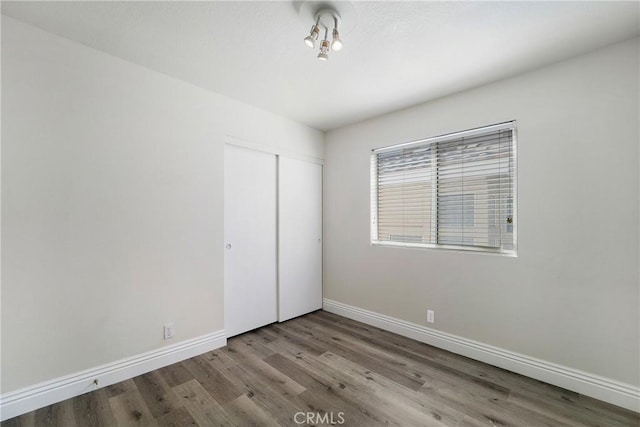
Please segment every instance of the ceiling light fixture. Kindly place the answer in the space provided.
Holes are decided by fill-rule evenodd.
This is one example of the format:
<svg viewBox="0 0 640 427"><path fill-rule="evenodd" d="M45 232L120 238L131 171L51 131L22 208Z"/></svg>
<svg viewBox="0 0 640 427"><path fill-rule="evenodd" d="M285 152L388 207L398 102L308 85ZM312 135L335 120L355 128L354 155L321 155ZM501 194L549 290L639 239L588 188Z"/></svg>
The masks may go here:
<svg viewBox="0 0 640 427"><path fill-rule="evenodd" d="M343 35L354 26L352 18L351 26L345 25L344 20L345 15L351 19L354 15L353 10L353 6L347 1L326 2L326 1L308 1L303 3L300 9L300 16L308 23L311 17L315 23L311 28L309 35L304 38L305 44L311 48L316 47L315 42L319 37L320 31L324 29L324 38L320 43L320 50L317 59L324 61L328 60L330 51L338 51L343 48L344 43L340 36L342 31ZM329 39L329 31L332 37L331 42Z"/></svg>

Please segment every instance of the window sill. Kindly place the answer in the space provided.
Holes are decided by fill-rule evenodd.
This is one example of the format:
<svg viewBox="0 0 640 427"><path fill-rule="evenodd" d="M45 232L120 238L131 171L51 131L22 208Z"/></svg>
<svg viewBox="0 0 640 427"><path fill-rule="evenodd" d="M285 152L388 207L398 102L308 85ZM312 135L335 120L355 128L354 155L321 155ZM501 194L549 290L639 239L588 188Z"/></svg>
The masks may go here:
<svg viewBox="0 0 640 427"><path fill-rule="evenodd" d="M389 242L375 241L371 241L370 243L372 247L409 249L431 250L462 253L469 254L476 254L517 258L517 251L504 251L499 249L479 247L470 247L451 245L441 245L435 244L413 243Z"/></svg>

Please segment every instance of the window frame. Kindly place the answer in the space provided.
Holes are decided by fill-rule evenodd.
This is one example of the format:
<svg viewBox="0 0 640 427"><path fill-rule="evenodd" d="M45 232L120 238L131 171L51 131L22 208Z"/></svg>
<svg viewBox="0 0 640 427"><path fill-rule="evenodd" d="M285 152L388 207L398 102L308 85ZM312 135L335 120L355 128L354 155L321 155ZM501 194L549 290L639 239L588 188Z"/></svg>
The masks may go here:
<svg viewBox="0 0 640 427"><path fill-rule="evenodd" d="M370 164L370 245L380 247L439 250L496 255L511 257L517 257L518 246L517 241L518 216L517 207L518 192L517 181L518 159L517 152L517 124L516 120L504 122L436 136L418 140L371 149ZM512 206L513 250L483 246L472 246L431 243L416 243L378 240L378 227L377 218L378 214L377 173L377 154L398 149L421 145L428 145L505 129L510 129L512 133L511 151L513 160L513 172L511 185L512 199ZM438 180L432 187L432 211L430 229L432 241L436 241L438 232L437 214L438 210L437 196ZM432 150L432 168L436 168L437 155L436 150Z"/></svg>

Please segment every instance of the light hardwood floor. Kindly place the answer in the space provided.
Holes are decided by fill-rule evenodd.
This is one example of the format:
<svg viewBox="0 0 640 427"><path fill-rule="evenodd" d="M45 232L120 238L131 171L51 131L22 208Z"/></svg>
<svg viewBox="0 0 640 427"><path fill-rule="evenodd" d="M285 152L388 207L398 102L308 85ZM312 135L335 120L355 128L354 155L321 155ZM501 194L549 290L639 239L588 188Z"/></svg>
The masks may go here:
<svg viewBox="0 0 640 427"><path fill-rule="evenodd" d="M281 324L274 324L230 339L226 347L114 385L5 421L1 427L18 426L231 426L238 425L275 426L318 425L333 422L337 425L370 427L379 425L416 426L640 426L639 414L509 372L323 311L319 311Z"/></svg>

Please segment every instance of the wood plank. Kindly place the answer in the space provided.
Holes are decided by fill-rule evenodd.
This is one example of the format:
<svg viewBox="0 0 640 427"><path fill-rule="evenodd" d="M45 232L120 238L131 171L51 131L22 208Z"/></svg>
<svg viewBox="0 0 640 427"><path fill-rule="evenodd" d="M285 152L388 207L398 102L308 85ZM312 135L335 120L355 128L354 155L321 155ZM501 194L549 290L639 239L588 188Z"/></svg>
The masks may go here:
<svg viewBox="0 0 640 427"><path fill-rule="evenodd" d="M285 396L295 396L307 390L291 378L285 375L267 363L249 348L241 345L238 350L230 354L233 359L240 365L244 367L247 371L260 378L273 390ZM274 354L273 350L269 350L269 354Z"/></svg>
<svg viewBox="0 0 640 427"><path fill-rule="evenodd" d="M157 423L159 427L197 427L198 423L194 420L190 413L183 407L179 408L161 416L156 419Z"/></svg>
<svg viewBox="0 0 640 427"><path fill-rule="evenodd" d="M231 426L236 424L219 403L208 394L208 393L197 380L194 379L180 385L174 387L173 390L177 397L183 400L183 405L197 423L202 426Z"/></svg>
<svg viewBox="0 0 640 427"><path fill-rule="evenodd" d="M333 330L341 332L355 339L393 352L398 351L405 353L412 353L420 356L425 359L436 361L448 352L413 340L372 327L358 323L349 319L344 319L339 322L333 322L327 321L324 317L315 313L306 320L325 326Z"/></svg>
<svg viewBox="0 0 640 427"><path fill-rule="evenodd" d="M263 341L259 336L254 333L250 332L236 337L235 336L227 346L231 350L254 353L257 357L262 358L268 357L275 352L264 345L269 343Z"/></svg>
<svg viewBox="0 0 640 427"><path fill-rule="evenodd" d="M403 425L360 400L351 399L349 395L344 392L344 385L336 384L310 371L279 354L275 354L264 360L305 387L307 391L300 396L311 410L320 413L334 414L334 419L340 413L344 413L350 425Z"/></svg>
<svg viewBox="0 0 640 427"><path fill-rule="evenodd" d="M529 425L552 427L563 427L570 426L575 424L563 422L560 418L553 415L536 412L519 406L507 401L506 399L481 397L470 394L461 394L459 389L449 388L433 388L425 387L419 391L423 393L431 400L447 406L465 414L479 422L491 425L518 425L525 420Z"/></svg>
<svg viewBox="0 0 640 427"><path fill-rule="evenodd" d="M584 395L579 395L580 406L585 410L614 419L624 421L624 422L628 421L630 425L640 427L640 413L616 406L606 402Z"/></svg>
<svg viewBox="0 0 640 427"><path fill-rule="evenodd" d="M410 407L423 413L425 418L443 422L446 425L456 425L463 417L463 413L449 407L433 401L385 377L374 372L370 371L358 364L334 354L330 353L325 353L317 359L338 370L348 379L366 389L370 393L374 393L385 399L402 402Z"/></svg>
<svg viewBox="0 0 640 427"><path fill-rule="evenodd" d="M359 407L365 408L368 413L377 414L377 419L389 424L406 425L421 425L442 426L447 424L442 421L442 416L428 412L423 411L421 406L414 405L401 399L395 399L390 394L382 395L376 392L375 388L367 381L359 381L345 374L343 370L325 363L316 357L303 354L295 355L290 354L282 355L308 371L326 380L337 393L342 395L343 401L350 402ZM349 413L345 413L344 418L349 422L351 417Z"/></svg>
<svg viewBox="0 0 640 427"><path fill-rule="evenodd" d="M107 398L110 398L129 391L136 391L137 388L132 378L124 381L110 385L104 388Z"/></svg>
<svg viewBox="0 0 640 427"><path fill-rule="evenodd" d="M286 325L286 321L285 323L274 323L266 326L262 328L270 334L278 339L302 339L290 333L281 327L282 325Z"/></svg>
<svg viewBox="0 0 640 427"><path fill-rule="evenodd" d="M552 409L556 413L555 417L561 421L570 424L575 424L587 427L591 426L626 427L633 425L633 413L627 414L623 414L618 411L594 411L591 405L584 403L580 398L558 400L554 397L546 395L542 393L533 393L527 389L522 389L511 393L508 400L512 403L521 407L537 412L543 413ZM640 426L640 418L636 415L635 425Z"/></svg>
<svg viewBox="0 0 640 427"><path fill-rule="evenodd" d="M1 423L2 427L35 427L35 411L31 412L27 413L20 416L9 419Z"/></svg>
<svg viewBox="0 0 640 427"><path fill-rule="evenodd" d="M160 373L156 370L134 378L134 381L147 406L154 418L157 418L170 413L181 406L181 401L177 399L171 388Z"/></svg>
<svg viewBox="0 0 640 427"><path fill-rule="evenodd" d="M302 413L311 414L316 417L321 416L327 416L335 420L344 419L348 426L370 427L379 426L390 426L403 427L402 425L391 421L380 414L368 412L365 407L349 405L341 401L335 396L330 396L326 394L319 394L312 390L308 390L298 396L306 403L308 409Z"/></svg>
<svg viewBox="0 0 640 427"><path fill-rule="evenodd" d="M75 419L77 424L81 426L92 427L109 427L115 425L116 421L109 405L107 394L104 388L99 390L81 395L72 400L73 404Z"/></svg>
<svg viewBox="0 0 640 427"><path fill-rule="evenodd" d="M35 411L35 415L34 424L37 426L68 426L72 427L77 425L73 411L73 402L70 400L66 400Z"/></svg>
<svg viewBox="0 0 640 427"><path fill-rule="evenodd" d="M534 391L544 389L545 393L552 394L559 399L578 398L578 393L556 387L546 383L495 367L463 356L430 346L426 344L368 325L343 317L338 327L350 331L356 337L366 335L375 340L391 343L401 349L421 355L430 360L495 384L501 384L507 389L523 387Z"/></svg>
<svg viewBox="0 0 640 427"><path fill-rule="evenodd" d="M360 347L355 346L354 342L343 339L331 334L326 334L319 330L314 330L305 324L299 327L302 328L315 340L323 345L328 351L339 355L363 366L415 391L419 390L424 384L424 380L405 370L401 362L382 360L378 358L362 352ZM300 328L297 326L289 325L289 327L296 328Z"/></svg>
<svg viewBox="0 0 640 427"><path fill-rule="evenodd" d="M111 408L118 427L143 426L157 426L157 423L146 405L144 400L137 390L130 390L107 399Z"/></svg>
<svg viewBox="0 0 640 427"><path fill-rule="evenodd" d="M237 363L234 359L230 357L227 347L211 352L205 353L203 356L210 364L220 371L222 371L232 366L236 365Z"/></svg>
<svg viewBox="0 0 640 427"><path fill-rule="evenodd" d="M269 387L262 379L255 376L238 364L237 366L228 368L224 373L235 386L243 389L245 395L277 421L280 425L295 425L294 418L295 413L302 410L306 410L304 403L300 400L299 396L284 396Z"/></svg>
<svg viewBox="0 0 640 427"><path fill-rule="evenodd" d="M285 339L292 338L304 341L311 337L307 331L299 331L291 327L293 324L291 320L286 322L277 324L273 324L269 326L271 332L278 331L282 334Z"/></svg>
<svg viewBox="0 0 640 427"><path fill-rule="evenodd" d="M159 369L159 373L170 387L174 387L194 379L194 377L185 367L181 362L179 362Z"/></svg>
<svg viewBox="0 0 640 427"><path fill-rule="evenodd" d="M246 335L250 336L255 340L259 342L264 345L279 338L277 335L270 332L265 328L261 328L252 331Z"/></svg>
<svg viewBox="0 0 640 427"><path fill-rule="evenodd" d="M489 396L506 398L510 390L481 376L472 375L464 371L460 371L438 361L432 357L426 357L379 341L356 333L346 333L336 324L326 324L318 323L318 329L327 333L333 332L332 338L338 337L343 340L351 340L351 344L360 352L381 359L391 366L398 365L405 371L409 370L417 377L435 386L445 383L452 384L464 390L472 390L477 393ZM318 320L307 320L312 324Z"/></svg>
<svg viewBox="0 0 640 427"><path fill-rule="evenodd" d="M286 349L293 352L297 351L316 356L318 356L327 352L327 349L318 343L313 343L308 340L306 341L301 341L296 339L290 340L279 339L268 344L269 348L277 352L281 351L281 349Z"/></svg>
<svg viewBox="0 0 640 427"><path fill-rule="evenodd" d="M347 318L343 318L335 327L345 331L356 336L367 336L379 341L391 343L395 348L399 348L419 354L427 358L442 362L447 361L452 361L456 363L463 362L467 362L481 367L490 366L458 354L453 353L394 333ZM317 317L312 319L317 322Z"/></svg>
<svg viewBox="0 0 640 427"><path fill-rule="evenodd" d="M280 338L265 345L276 353L283 344L285 346L298 348L300 351L318 356L326 352L326 348L323 347L322 344L314 342L308 339L302 340L290 337L292 338Z"/></svg>
<svg viewBox="0 0 640 427"><path fill-rule="evenodd" d="M489 424L485 421L481 421L477 419L473 418L469 416L465 416L461 422L460 423L458 427L485 427L490 426L493 424Z"/></svg>
<svg viewBox="0 0 640 427"><path fill-rule="evenodd" d="M310 313L305 317L318 317L323 319L323 320L335 323L339 323L345 319L344 317L331 313L322 309Z"/></svg>
<svg viewBox="0 0 640 427"><path fill-rule="evenodd" d="M228 413L235 421L235 425L248 426L278 426L282 425L271 415L256 404L253 399L246 395L242 395L226 405L225 409ZM226 424L230 426L234 424Z"/></svg>
<svg viewBox="0 0 640 427"><path fill-rule="evenodd" d="M197 356L182 362L185 366L198 380L207 391L218 403L222 405L233 400L242 394L242 391L240 390L208 362L205 357Z"/></svg>

